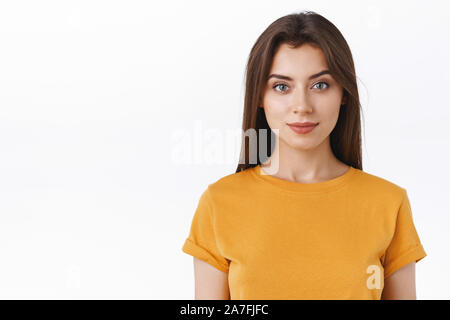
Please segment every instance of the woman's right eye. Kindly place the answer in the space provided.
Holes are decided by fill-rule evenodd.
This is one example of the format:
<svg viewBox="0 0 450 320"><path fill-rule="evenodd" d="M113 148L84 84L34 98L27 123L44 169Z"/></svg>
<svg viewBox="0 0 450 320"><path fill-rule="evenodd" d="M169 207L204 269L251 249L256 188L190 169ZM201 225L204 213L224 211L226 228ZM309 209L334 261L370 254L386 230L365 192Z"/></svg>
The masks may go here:
<svg viewBox="0 0 450 320"><path fill-rule="evenodd" d="M280 83L278 84L276 84L272 87L275 89L280 86L284 86L287 87L287 85ZM284 90L278 91L277 89L276 91L284 93L282 92L286 92Z"/></svg>

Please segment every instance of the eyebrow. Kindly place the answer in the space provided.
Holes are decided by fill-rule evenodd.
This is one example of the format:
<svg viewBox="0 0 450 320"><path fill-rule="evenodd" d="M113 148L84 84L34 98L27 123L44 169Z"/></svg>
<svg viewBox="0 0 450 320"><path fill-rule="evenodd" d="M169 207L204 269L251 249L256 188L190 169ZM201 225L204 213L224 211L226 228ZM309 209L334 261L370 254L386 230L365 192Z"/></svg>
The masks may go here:
<svg viewBox="0 0 450 320"><path fill-rule="evenodd" d="M267 81L273 77L278 78L283 80L292 81L294 80L290 77L282 75L276 74L272 74L268 76ZM310 80L311 80L325 74L331 74L329 70L324 70L320 72L312 75L307 79Z"/></svg>

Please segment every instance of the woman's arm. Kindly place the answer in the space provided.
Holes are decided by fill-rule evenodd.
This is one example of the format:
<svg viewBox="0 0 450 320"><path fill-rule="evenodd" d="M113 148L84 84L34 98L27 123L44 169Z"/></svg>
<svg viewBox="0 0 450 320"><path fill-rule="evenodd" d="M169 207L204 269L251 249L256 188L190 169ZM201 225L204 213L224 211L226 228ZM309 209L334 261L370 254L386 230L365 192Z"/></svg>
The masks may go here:
<svg viewBox="0 0 450 320"><path fill-rule="evenodd" d="M223 272L212 266L204 261L194 257L195 288L195 300L229 300L228 272Z"/></svg>
<svg viewBox="0 0 450 320"><path fill-rule="evenodd" d="M409 264L398 270L386 278L384 280L384 288L382 293L381 300L416 300L415 275L415 267L416 261Z"/></svg>

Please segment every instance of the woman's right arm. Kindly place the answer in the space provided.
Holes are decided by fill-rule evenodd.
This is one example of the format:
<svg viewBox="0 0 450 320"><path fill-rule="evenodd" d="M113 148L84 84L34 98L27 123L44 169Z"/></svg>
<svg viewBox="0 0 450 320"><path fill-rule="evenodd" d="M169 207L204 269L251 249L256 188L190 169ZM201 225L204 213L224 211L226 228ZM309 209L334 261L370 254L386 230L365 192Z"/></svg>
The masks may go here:
<svg viewBox="0 0 450 320"><path fill-rule="evenodd" d="M194 257L195 290L195 300L229 300L230 298L229 294L228 277L228 273L221 271L209 264L204 261Z"/></svg>

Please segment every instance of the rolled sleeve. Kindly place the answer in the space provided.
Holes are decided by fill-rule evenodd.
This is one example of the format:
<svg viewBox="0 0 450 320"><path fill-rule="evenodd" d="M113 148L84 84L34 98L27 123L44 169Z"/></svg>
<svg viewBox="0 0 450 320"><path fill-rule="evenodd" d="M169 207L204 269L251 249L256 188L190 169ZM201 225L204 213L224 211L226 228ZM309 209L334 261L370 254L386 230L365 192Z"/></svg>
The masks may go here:
<svg viewBox="0 0 450 320"><path fill-rule="evenodd" d="M384 277L386 278L396 271L410 263L420 261L427 255L421 242L415 227L413 220L412 212L409 199L406 190L402 188L402 200L397 215L395 231L391 241L385 252L383 261L384 271Z"/></svg>
<svg viewBox="0 0 450 320"><path fill-rule="evenodd" d="M229 268L229 262L222 254L217 244L217 240L214 223L212 205L209 193L209 189L206 189L201 196L192 220L189 235L185 241L182 250L184 252L208 263L223 272L228 272Z"/></svg>

